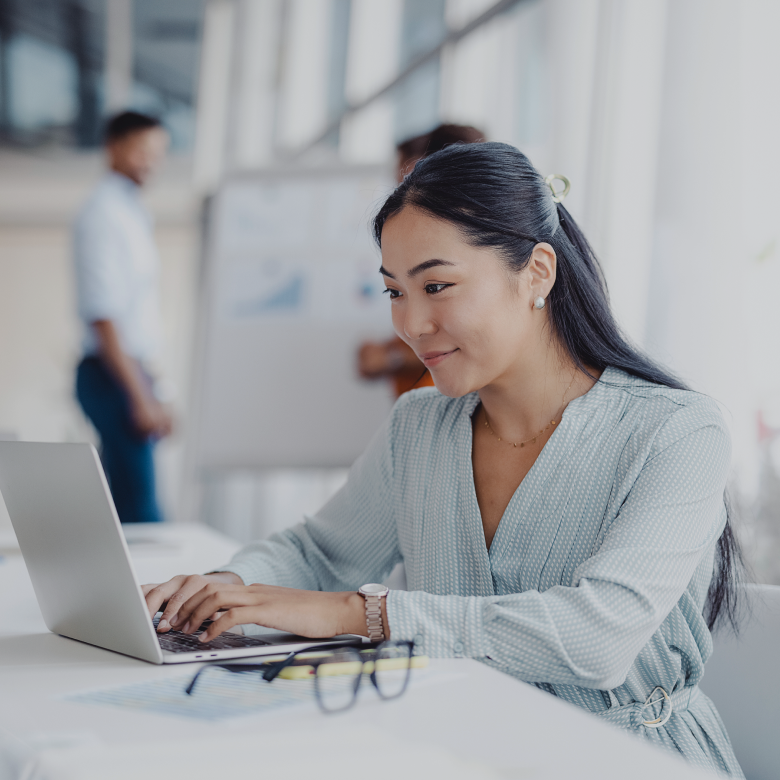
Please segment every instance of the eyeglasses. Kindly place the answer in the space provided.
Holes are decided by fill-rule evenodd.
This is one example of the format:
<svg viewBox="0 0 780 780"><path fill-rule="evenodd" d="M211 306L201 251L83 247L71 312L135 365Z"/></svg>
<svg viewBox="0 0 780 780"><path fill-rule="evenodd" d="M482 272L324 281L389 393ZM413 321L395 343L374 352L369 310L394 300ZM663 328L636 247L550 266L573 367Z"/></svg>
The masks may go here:
<svg viewBox="0 0 780 780"><path fill-rule="evenodd" d="M321 709L327 713L341 712L350 708L356 701L359 687L364 676L368 677L381 699L388 700L400 697L407 689L411 673L414 642L390 640L370 649L362 650L347 646L334 649L332 645L317 646L290 653L286 658L275 662L241 664L212 664L202 667L195 675L185 691L189 695L193 695L198 678L208 669L216 667L235 673L260 672L263 680L271 682L286 670L284 677L295 679L313 676L316 699Z"/></svg>

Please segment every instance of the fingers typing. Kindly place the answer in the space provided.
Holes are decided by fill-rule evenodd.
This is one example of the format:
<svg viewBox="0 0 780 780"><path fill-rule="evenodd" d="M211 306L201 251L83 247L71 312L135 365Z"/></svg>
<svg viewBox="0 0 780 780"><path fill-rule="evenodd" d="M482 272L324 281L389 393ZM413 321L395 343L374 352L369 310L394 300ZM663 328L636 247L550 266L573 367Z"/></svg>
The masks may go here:
<svg viewBox="0 0 780 780"><path fill-rule="evenodd" d="M253 611L251 607L234 607L227 610L200 635L199 640L204 643L211 641L224 632L228 631L238 625L253 622Z"/></svg>
<svg viewBox="0 0 780 780"><path fill-rule="evenodd" d="M180 610L181 622L181 630L185 633L191 633L197 630L203 622L216 612L220 612L246 603L247 595L243 586L228 585L223 583L211 583L193 596Z"/></svg>

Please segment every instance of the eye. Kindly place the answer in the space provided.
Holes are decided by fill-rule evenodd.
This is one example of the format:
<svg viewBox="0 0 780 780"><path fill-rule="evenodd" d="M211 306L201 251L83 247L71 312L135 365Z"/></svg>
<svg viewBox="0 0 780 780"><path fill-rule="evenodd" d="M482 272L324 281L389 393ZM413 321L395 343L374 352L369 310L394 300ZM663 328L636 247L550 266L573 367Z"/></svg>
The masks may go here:
<svg viewBox="0 0 780 780"><path fill-rule="evenodd" d="M399 298L401 294L398 290L391 288L387 288L382 292L389 295L390 299L393 300Z"/></svg>
<svg viewBox="0 0 780 780"><path fill-rule="evenodd" d="M439 293L453 284L437 283L429 283L424 286L425 292L430 295L434 295Z"/></svg>

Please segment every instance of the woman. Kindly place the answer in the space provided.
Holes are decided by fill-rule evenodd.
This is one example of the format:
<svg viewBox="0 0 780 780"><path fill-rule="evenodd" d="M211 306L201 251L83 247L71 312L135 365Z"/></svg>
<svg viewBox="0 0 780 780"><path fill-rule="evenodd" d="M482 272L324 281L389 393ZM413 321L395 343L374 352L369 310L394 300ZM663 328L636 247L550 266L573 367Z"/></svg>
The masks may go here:
<svg viewBox="0 0 780 780"><path fill-rule="evenodd" d="M472 657L587 709L682 754L695 764L742 776L720 718L697 684L712 648L710 628L731 609L735 548L723 499L730 454L729 436L714 401L689 391L629 345L620 335L610 312L598 263L573 220L525 156L508 144L488 143L450 147L420 162L384 204L374 222L396 332L428 366L437 386L407 393L352 470L347 484L316 516L266 542L247 545L221 573L177 578L146 590L151 613L167 602L162 624L191 632L214 611L227 610L205 633L204 641L235 625L255 623L309 636L366 633L366 603L354 590L364 582L384 579L398 561L405 562L409 592L393 591L382 601L382 632L395 639L413 639L428 655Z"/></svg>
<svg viewBox="0 0 780 780"><path fill-rule="evenodd" d="M386 341L378 342L366 341L360 347L358 353L358 372L362 378L372 380L383 378L391 380L396 398L412 389L434 385L431 375L410 347L398 335ZM397 160L396 179L399 185L419 160L453 144L462 143L476 143L486 141L483 132L468 125L442 124L430 132L404 141L397 146Z"/></svg>

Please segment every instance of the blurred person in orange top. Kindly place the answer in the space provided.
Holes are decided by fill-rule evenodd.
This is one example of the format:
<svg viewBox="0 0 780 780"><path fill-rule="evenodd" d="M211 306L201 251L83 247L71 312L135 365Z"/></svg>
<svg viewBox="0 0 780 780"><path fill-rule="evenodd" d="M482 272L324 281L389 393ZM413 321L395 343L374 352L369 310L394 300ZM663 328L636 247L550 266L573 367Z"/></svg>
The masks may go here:
<svg viewBox="0 0 780 780"><path fill-rule="evenodd" d="M386 379L392 382L396 398L412 389L434 385L431 375L409 347L397 336L382 342L366 341L358 349L358 370L361 377L368 380ZM452 124L442 124L430 132L409 139L397 145L397 160L396 179L399 184L413 169L417 161L452 144L482 142L486 140L483 132L471 126Z"/></svg>

